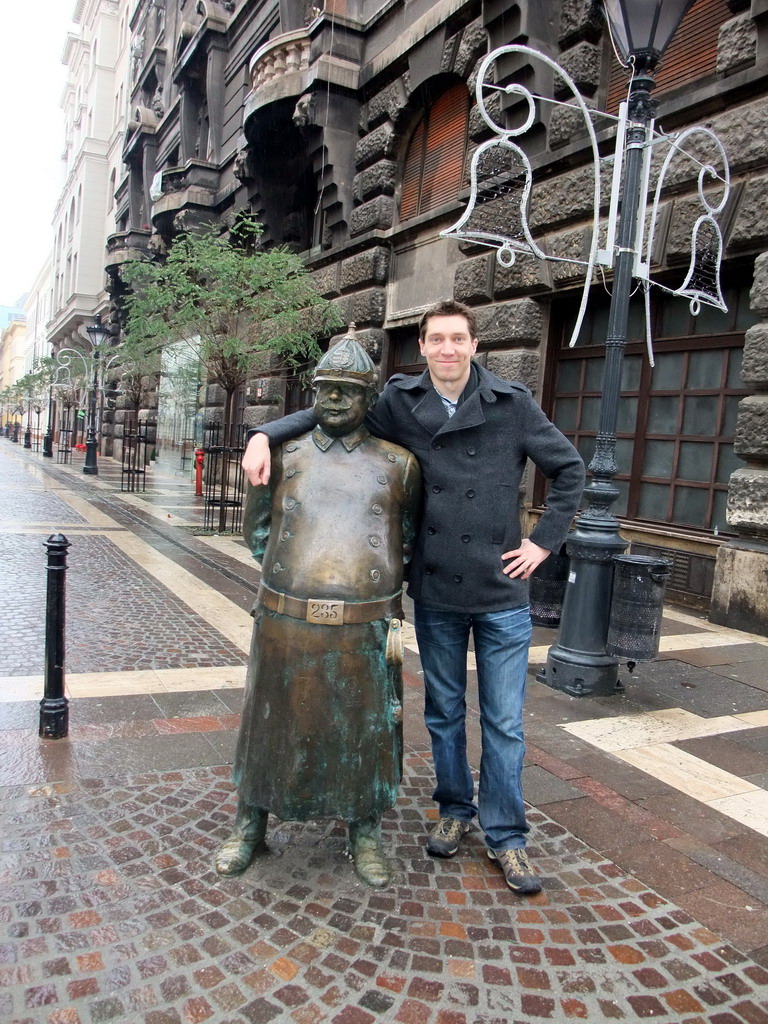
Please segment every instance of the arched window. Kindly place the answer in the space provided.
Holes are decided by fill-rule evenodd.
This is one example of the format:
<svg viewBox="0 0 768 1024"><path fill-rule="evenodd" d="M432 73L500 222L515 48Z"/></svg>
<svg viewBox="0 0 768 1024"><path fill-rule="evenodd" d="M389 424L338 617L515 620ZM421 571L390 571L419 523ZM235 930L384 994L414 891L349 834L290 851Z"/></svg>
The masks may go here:
<svg viewBox="0 0 768 1024"><path fill-rule="evenodd" d="M114 196L116 185L116 169L113 168L110 175L108 187L107 210L109 212L114 208Z"/></svg>
<svg viewBox="0 0 768 1024"><path fill-rule="evenodd" d="M459 83L441 95L419 121L410 139L404 162L400 208L400 219L405 220L433 210L457 196L463 184L469 108L469 96L465 84Z"/></svg>

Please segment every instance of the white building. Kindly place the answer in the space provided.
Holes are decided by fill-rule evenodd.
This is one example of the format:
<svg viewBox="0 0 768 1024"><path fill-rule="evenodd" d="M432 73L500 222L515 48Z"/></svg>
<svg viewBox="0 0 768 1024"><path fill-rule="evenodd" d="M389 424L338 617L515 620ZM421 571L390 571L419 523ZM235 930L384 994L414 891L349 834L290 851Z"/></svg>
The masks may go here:
<svg viewBox="0 0 768 1024"><path fill-rule="evenodd" d="M125 83L127 75L126 30L130 0L77 0L72 18L80 33L68 33L62 58L69 71L61 102L65 117L64 166L64 183L53 216L52 295L47 338L56 350L77 340L82 326L92 323L94 315L106 307L104 256L106 237L115 230L113 188L120 175L120 157L125 119Z"/></svg>

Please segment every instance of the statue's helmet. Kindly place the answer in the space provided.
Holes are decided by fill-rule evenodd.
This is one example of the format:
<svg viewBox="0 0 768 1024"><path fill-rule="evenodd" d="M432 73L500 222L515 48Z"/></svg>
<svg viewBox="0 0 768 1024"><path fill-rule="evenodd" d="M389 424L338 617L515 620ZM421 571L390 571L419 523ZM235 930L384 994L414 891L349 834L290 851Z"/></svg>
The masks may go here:
<svg viewBox="0 0 768 1024"><path fill-rule="evenodd" d="M347 334L327 351L317 363L313 379L315 385L324 381L355 383L361 386L371 388L375 387L376 373L375 366L369 355L356 339L354 324L350 324Z"/></svg>

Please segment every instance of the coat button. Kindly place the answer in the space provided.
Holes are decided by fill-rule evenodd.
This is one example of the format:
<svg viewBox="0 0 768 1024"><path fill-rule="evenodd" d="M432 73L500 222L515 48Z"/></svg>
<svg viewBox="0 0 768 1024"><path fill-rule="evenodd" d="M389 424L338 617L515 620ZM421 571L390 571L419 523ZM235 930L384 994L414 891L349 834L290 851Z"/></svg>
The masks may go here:
<svg viewBox="0 0 768 1024"><path fill-rule="evenodd" d="M295 468L291 468L291 469L286 470L284 475L286 479L293 477L296 473L296 469Z"/></svg>
<svg viewBox="0 0 768 1024"><path fill-rule="evenodd" d="M462 576L458 574L454 574L453 578L455 582L460 583L462 582Z"/></svg>
<svg viewBox="0 0 768 1024"><path fill-rule="evenodd" d="M291 498L285 499L284 508L289 510L294 509L297 503L295 500Z"/></svg>
<svg viewBox="0 0 768 1024"><path fill-rule="evenodd" d="M298 445L294 443L290 443L285 446L286 447L286 451L290 452L294 452L298 449Z"/></svg>
<svg viewBox="0 0 768 1024"><path fill-rule="evenodd" d="M435 527L431 526L427 528L427 533L430 535L434 535L438 532L437 531Z"/></svg>
<svg viewBox="0 0 768 1024"><path fill-rule="evenodd" d="M372 512L376 515L380 515L382 511L382 507L378 504L373 504L371 507Z"/></svg>
<svg viewBox="0 0 768 1024"><path fill-rule="evenodd" d="M461 541L465 543L469 543L471 539L470 535L461 535Z"/></svg>
<svg viewBox="0 0 768 1024"><path fill-rule="evenodd" d="M369 574L371 579L374 581L379 581L381 577L380 571L376 569L372 569Z"/></svg>
<svg viewBox="0 0 768 1024"><path fill-rule="evenodd" d="M434 441L432 446L434 450L441 450L443 446L441 442L437 441Z"/></svg>
<svg viewBox="0 0 768 1024"><path fill-rule="evenodd" d="M432 488L433 493L437 494L441 492L442 488L438 485L434 485Z"/></svg>
<svg viewBox="0 0 768 1024"><path fill-rule="evenodd" d="M476 492L472 489L468 489L470 490L467 490L466 495L468 498L474 498Z"/></svg>
<svg viewBox="0 0 768 1024"><path fill-rule="evenodd" d="M433 567L429 566L425 568L425 575L433 575L435 571Z"/></svg>
<svg viewBox="0 0 768 1024"><path fill-rule="evenodd" d="M282 540L288 540L290 537L290 532L286 530L280 534Z"/></svg>
<svg viewBox="0 0 768 1024"><path fill-rule="evenodd" d="M470 446L467 450L467 454L470 456L474 456L476 453L476 451L475 447Z"/></svg>
<svg viewBox="0 0 768 1024"><path fill-rule="evenodd" d="M397 460L397 456L392 453L388 453L387 457L388 459L391 463L395 463Z"/></svg>
<svg viewBox="0 0 768 1024"><path fill-rule="evenodd" d="M382 485L386 485L387 481L387 477L383 474L381 474L377 476L377 482Z"/></svg>
<svg viewBox="0 0 768 1024"><path fill-rule="evenodd" d="M375 536L370 536L369 541L370 545L375 548L380 546L381 542L379 538Z"/></svg>

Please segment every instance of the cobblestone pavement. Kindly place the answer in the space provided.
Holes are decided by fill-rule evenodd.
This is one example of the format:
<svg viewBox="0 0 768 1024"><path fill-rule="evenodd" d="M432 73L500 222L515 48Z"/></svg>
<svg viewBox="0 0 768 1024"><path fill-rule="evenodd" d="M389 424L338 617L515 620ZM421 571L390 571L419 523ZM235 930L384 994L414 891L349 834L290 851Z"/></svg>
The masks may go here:
<svg viewBox="0 0 768 1024"><path fill-rule="evenodd" d="M532 830L528 851L545 884L541 895L521 900L508 891L474 830L453 860L432 860L423 852L433 781L422 714L418 657L411 642L406 658L405 777L398 806L385 818L386 843L397 865L394 883L382 892L360 885L345 854L345 829L339 822L269 823L269 848L239 879L219 879L210 858L231 827L235 802L229 772L243 690L221 681L241 664L254 588L253 566L242 546L229 539L194 537L183 525L200 513L186 481L154 477L145 497L119 495L119 471L103 459L98 480L80 476L80 466L50 468L6 442L0 445L0 497L10 502L0 533L8 559L30 560L45 533L63 526L84 556L71 578L97 579L110 645L133 644L138 657L167 656L169 624L187 622L219 646L222 668L154 668L107 673L107 645L88 647L82 671L67 663L69 684L87 678L93 695L71 699L69 738L43 742L36 737L40 678L7 671L25 642L40 595L29 575L4 576L4 592L23 613L0 650L0 1014L3 1024L197 1024L266 1023L536 1024L540 1021L660 1021L687 1024L768 1024L768 676L766 639L714 628L699 616L668 608L660 659L623 676L624 696L576 701L533 680L553 633L535 630L526 714L528 749L523 779ZM138 632L106 599L118 575L138 581L123 599L145 601L149 610ZM30 481L65 507L40 517L12 500ZM470 690L468 714L470 760L479 764L480 740L476 692ZM74 631L85 600L73 583L69 629ZM151 620L167 620L147 642Z"/></svg>
<svg viewBox="0 0 768 1024"><path fill-rule="evenodd" d="M337 824L271 824L268 850L238 879L221 879L211 870L211 855L228 831L235 808L226 767L9 790L4 793L3 886L0 1007L6 1021L219 1021L373 1022L377 1019L458 1024L470 1021L607 1020L711 1021L717 1024L766 1020L760 1004L768 985L768 972L537 810L530 813L537 839L530 850L546 882L545 894L523 903L510 894L473 835L455 860L434 862L425 855L422 841L432 785L430 766L412 754L398 807L386 817L386 837L397 864L397 882L383 893L357 883L345 851L344 828Z"/></svg>

